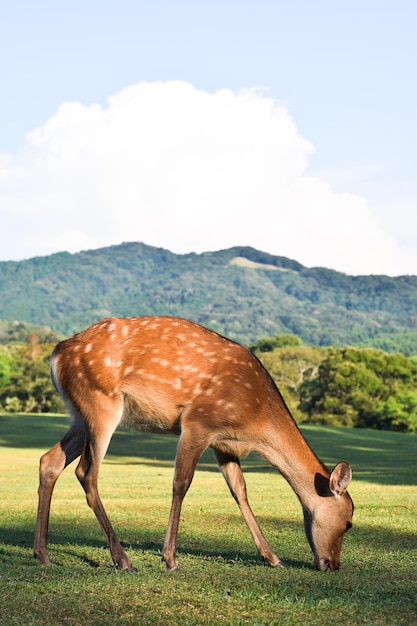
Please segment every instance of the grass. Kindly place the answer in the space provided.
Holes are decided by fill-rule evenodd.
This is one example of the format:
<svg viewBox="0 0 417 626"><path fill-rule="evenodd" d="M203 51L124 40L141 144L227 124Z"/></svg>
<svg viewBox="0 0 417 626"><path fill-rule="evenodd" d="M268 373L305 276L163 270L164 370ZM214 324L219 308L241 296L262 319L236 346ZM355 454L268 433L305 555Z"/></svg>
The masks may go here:
<svg viewBox="0 0 417 626"><path fill-rule="evenodd" d="M344 457L353 465L354 479L350 492L355 502L354 529L347 535L342 555L342 569L335 573L316 572L312 566L312 556L304 535L300 505L287 483L264 460L251 456L243 462L251 504L272 547L290 567L278 571L263 564L210 452L204 455L184 504L178 544L181 572L168 573L159 559L169 512L176 439L119 431L114 438L100 474L100 492L116 531L139 571L132 574L115 573L101 532L70 466L58 481L52 505L49 548L53 565L41 567L31 555L36 508L38 457L61 437L69 423L65 416L0 415L0 624L50 625L129 624L248 624L252 625L291 624L328 625L335 623L385 625L417 623L417 504L416 481L417 436L374 431L305 426L302 431L322 460L331 466Z"/></svg>

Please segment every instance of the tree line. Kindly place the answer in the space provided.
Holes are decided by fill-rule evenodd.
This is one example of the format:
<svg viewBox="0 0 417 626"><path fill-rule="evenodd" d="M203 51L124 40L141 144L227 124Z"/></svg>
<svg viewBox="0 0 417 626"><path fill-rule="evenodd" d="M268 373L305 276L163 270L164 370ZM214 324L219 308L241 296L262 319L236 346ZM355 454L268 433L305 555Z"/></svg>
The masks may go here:
<svg viewBox="0 0 417 626"><path fill-rule="evenodd" d="M279 334L273 337L265 338L250 346L251 351L257 356L276 382L286 402L296 421L341 426L360 427L417 433L417 358L370 348L340 347L317 347L304 345L299 337L291 334ZM25 413L61 412L65 410L50 378L49 359L54 346L59 337L53 333L17 324L6 334L0 334L0 412Z"/></svg>
<svg viewBox="0 0 417 626"><path fill-rule="evenodd" d="M341 347L315 347L303 345L299 337L291 335L279 335L263 339L250 347L270 373L279 387L290 410L297 421L339 426L362 427L416 433L417 429L417 358L388 353L374 348Z"/></svg>

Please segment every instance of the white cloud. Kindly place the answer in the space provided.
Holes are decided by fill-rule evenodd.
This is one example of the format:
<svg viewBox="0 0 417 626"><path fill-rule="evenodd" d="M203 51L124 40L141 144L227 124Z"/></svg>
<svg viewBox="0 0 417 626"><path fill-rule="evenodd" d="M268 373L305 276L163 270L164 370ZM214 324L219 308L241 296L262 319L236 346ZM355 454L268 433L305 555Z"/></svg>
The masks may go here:
<svg viewBox="0 0 417 626"><path fill-rule="evenodd" d="M272 253L291 257L307 265L320 265L352 273L417 273L417 252L400 248L390 233L384 231L373 215L365 199L354 195L334 192L328 183L307 175L308 158L314 147L299 133L287 110L256 90L234 93L228 89L209 94L183 82L138 83L109 98L107 107L65 102L45 124L28 135L24 149L17 154L0 156L0 258L19 259L63 250L74 251L135 240L181 252L214 250L235 245L251 245Z"/></svg>

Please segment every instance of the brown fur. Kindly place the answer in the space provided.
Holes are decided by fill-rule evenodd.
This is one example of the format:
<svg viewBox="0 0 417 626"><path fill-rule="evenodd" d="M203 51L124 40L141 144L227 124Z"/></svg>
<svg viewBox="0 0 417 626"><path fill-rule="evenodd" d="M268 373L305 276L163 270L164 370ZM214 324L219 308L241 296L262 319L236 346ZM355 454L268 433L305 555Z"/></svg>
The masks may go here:
<svg viewBox="0 0 417 626"><path fill-rule="evenodd" d="M133 565L118 541L99 497L97 483L99 468L116 427L122 422L133 429L178 434L179 438L174 477L172 507L162 555L169 569L177 569L176 542L182 502L192 480L198 459L208 446L213 449L220 468L239 506L260 553L273 566L283 565L264 538L247 500L246 487L238 458L254 450L262 455L284 475L299 498L303 508L306 534L314 554L316 568L323 570L339 568L343 535L352 522L353 504L346 490L351 478L350 466L342 460L330 474L310 448L297 427L272 379L256 358L245 348L203 327L182 319L166 317L106 319L57 345L51 362L53 381L73 416L73 424L63 439L40 459L39 503L34 551L41 564L50 563L46 548L50 505L55 483L63 469L81 455L76 473L108 541L114 564L123 569L132 569Z"/></svg>

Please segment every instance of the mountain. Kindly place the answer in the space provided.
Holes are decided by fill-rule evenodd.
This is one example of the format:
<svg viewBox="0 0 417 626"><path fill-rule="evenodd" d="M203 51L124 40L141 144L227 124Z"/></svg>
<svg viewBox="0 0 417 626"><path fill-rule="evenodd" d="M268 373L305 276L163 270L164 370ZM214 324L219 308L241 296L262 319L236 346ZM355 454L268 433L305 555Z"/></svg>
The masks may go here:
<svg viewBox="0 0 417 626"><path fill-rule="evenodd" d="M69 335L106 316L134 316L156 314L183 316L208 326L244 344L250 344L263 337L284 333L296 334L307 344L372 346L408 354L417 354L417 276L351 276L324 268L308 268L293 260L268 254L249 247L236 247L221 251L181 255L140 243L124 243L120 245L72 254L64 252L17 262L0 262L0 320L7 321L17 320L50 327L55 332Z"/></svg>

